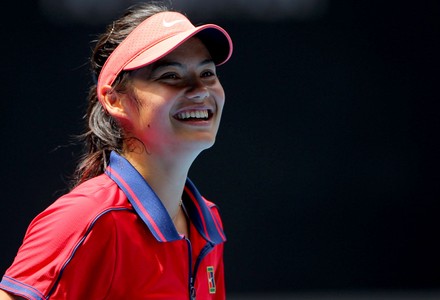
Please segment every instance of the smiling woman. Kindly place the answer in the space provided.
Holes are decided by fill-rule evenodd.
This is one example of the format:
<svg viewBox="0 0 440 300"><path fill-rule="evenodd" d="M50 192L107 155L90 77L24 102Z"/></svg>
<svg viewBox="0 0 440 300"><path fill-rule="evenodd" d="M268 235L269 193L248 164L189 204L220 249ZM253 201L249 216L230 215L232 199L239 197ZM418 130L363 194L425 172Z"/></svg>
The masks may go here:
<svg viewBox="0 0 440 300"><path fill-rule="evenodd" d="M169 161L170 151L174 152L171 157L176 160L175 164L180 165L187 157L196 155L213 144L217 133L225 97L223 89L216 75L216 67L208 51L202 42L197 38L193 37L180 46L175 50L153 64L137 70L130 78L129 92L113 98L124 100L120 101L121 105L135 103L134 107L126 110L129 115L118 114L120 118L125 118L129 128L129 134L135 136L137 141L148 150L149 155L145 159L149 159L153 162L163 160L157 156L164 155ZM110 113L115 110L110 101L105 101L105 107ZM126 111L121 107L117 107L116 114ZM106 95L107 99L113 96ZM140 153L136 151L132 153Z"/></svg>
<svg viewBox="0 0 440 300"><path fill-rule="evenodd" d="M216 67L227 61L232 53L232 42L225 30L213 23L196 27L182 14L170 11L162 6L143 4L129 9L126 14L111 24L97 42L91 59L92 71L98 82L90 88L87 121L88 128L83 137L87 150L77 166L75 181L71 191L56 201L32 221L17 256L0 283L0 299L82 299L195 299L196 295L201 299L225 299L223 256L223 244L226 240L217 206L202 196L187 176L193 162L201 152L214 144L220 121L225 98L224 90L218 79Z"/></svg>
<svg viewBox="0 0 440 300"><path fill-rule="evenodd" d="M176 182L185 177L192 162L200 152L212 146L218 130L225 96L223 89L216 75L216 67L209 52L199 38L192 37L173 51L152 64L131 72L127 81L127 89L122 93L113 91L111 86L102 86L102 100L105 110L123 125L126 138L129 142L125 143L123 150L124 156L133 164L138 166L138 170L147 180L159 196L171 215L175 214L176 205L172 202L176 195L169 196L170 188L160 188L161 183L171 176L176 176ZM166 172L162 169L165 161L167 167ZM208 118L200 118L204 114Z"/></svg>

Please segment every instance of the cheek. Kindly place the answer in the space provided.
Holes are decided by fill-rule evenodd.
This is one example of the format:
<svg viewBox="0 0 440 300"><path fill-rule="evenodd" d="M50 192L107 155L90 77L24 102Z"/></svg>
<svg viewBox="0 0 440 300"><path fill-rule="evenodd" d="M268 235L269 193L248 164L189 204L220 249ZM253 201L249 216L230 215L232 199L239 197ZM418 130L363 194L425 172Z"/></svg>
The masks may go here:
<svg viewBox="0 0 440 300"><path fill-rule="evenodd" d="M165 130L170 127L170 108L166 105L150 105L147 107L143 107L140 114L139 122L139 126L141 130L153 133L150 131Z"/></svg>
<svg viewBox="0 0 440 300"><path fill-rule="evenodd" d="M127 100L127 103L124 108L125 112L125 118L121 120L121 124L125 131L130 132L134 130L135 130L139 123L141 117L140 112L138 109L137 104L134 103L130 101L129 103Z"/></svg>
<svg viewBox="0 0 440 300"><path fill-rule="evenodd" d="M218 107L218 111L221 113L222 110L225 103L225 93L222 86L219 83L219 87L216 88L215 91L216 102Z"/></svg>

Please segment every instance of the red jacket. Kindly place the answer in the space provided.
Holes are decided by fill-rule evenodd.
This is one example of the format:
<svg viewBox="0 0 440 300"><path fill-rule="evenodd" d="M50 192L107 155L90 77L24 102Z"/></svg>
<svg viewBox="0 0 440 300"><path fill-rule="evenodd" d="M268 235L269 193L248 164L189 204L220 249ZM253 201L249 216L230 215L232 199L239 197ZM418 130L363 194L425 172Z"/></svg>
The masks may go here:
<svg viewBox="0 0 440 300"><path fill-rule="evenodd" d="M226 239L217 207L202 197L188 178L183 197L183 204L190 221L189 239L178 234L164 206L138 172L122 156L112 153L110 164L105 173L82 184L56 201L32 221L26 233L24 241L13 263L0 282L0 288L28 299L108 299L191 299L191 293L199 299L225 299L225 288L223 262L223 244Z"/></svg>

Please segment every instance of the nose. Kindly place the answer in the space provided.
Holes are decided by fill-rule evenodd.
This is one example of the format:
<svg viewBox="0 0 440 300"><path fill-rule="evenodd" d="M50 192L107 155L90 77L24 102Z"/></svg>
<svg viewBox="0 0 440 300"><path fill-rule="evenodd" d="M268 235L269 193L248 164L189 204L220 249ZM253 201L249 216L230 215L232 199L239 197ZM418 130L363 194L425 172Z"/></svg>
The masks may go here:
<svg viewBox="0 0 440 300"><path fill-rule="evenodd" d="M209 89L201 82L194 82L189 88L187 91L186 96L189 99L195 101L202 101L209 96Z"/></svg>

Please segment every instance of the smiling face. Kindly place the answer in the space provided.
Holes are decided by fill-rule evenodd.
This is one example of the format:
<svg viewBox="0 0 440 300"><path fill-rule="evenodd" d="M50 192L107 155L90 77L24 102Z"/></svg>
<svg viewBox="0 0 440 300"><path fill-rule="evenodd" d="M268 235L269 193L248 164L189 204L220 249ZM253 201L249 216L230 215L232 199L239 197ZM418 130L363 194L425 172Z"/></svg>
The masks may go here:
<svg viewBox="0 0 440 300"><path fill-rule="evenodd" d="M175 50L155 63L132 72L127 94L121 94L121 103L123 103L125 116L121 121L129 137L133 137L142 142L149 152L156 154L174 154L178 151L190 151L197 153L213 145L219 126L225 98L224 91L216 74L216 68L207 49L199 39L191 38Z"/></svg>

